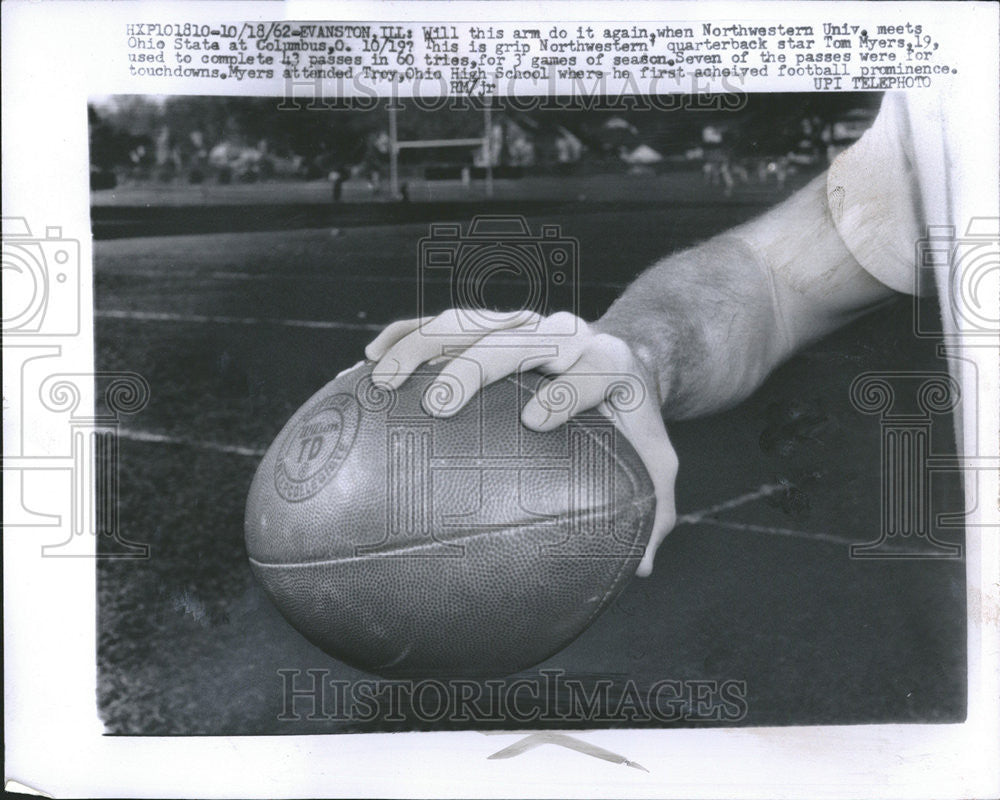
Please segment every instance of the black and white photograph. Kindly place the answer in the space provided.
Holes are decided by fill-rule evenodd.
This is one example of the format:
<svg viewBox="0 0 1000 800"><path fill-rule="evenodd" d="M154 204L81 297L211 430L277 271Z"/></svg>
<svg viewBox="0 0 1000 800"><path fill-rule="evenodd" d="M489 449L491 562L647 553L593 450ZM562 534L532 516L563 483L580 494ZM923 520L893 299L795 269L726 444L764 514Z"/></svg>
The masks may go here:
<svg viewBox="0 0 1000 800"><path fill-rule="evenodd" d="M572 109L471 108L280 109L273 98L113 97L90 104L97 372L136 371L149 385L149 403L120 428L120 529L150 549L139 563L127 557L135 544L101 539L111 557L98 562L99 700L108 732L124 734L261 734L524 727L837 724L960 721L965 717L965 606L962 526L939 521L962 517L956 472L930 473L926 461L955 453L953 417L958 388L941 356L941 310L933 294L914 292L920 273L873 277L844 242L856 232L830 224L831 163L852 147L863 152L899 98L847 93L659 98L660 109ZM882 168L880 151L856 167L863 177Z"/></svg>
<svg viewBox="0 0 1000 800"><path fill-rule="evenodd" d="M997 630L998 322L997 10L988 4L832 3L762 5L630 3L635 22L599 2L570 8L468 3L363 5L305 11L259 3L174 6L69 2L45 43L39 37L54 3L5 7L4 66L27 64L31 50L79 54L62 102L40 103L41 57L19 78L5 70L3 270L5 623L8 789L56 796L991 797L1000 786Z"/></svg>

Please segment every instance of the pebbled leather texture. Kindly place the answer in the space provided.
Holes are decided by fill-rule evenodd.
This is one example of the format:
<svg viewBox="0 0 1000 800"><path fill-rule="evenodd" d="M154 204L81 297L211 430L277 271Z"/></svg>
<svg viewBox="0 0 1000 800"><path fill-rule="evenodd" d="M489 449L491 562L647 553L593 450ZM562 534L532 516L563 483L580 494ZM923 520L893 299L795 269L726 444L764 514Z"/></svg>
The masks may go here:
<svg viewBox="0 0 1000 800"><path fill-rule="evenodd" d="M500 676L541 662L576 638L624 587L636 569L649 536L655 508L653 486L635 450L607 419L593 412L545 434L521 426L519 412L543 377L531 372L505 378L476 394L469 405L449 420L429 417L420 402L437 373L432 367L417 373L393 393L378 389L370 381L371 365L363 364L328 383L291 418L266 453L254 477L246 506L245 537L252 570L284 617L315 645L341 660L374 673L395 676Z"/></svg>

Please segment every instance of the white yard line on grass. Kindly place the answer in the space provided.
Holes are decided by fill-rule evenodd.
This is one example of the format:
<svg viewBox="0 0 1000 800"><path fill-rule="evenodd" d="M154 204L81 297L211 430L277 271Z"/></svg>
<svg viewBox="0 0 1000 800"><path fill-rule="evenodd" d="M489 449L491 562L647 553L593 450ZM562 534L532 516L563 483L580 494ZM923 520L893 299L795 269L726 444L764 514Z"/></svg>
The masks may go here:
<svg viewBox="0 0 1000 800"><path fill-rule="evenodd" d="M204 271L188 269L165 269L159 270L139 269L103 270L102 275L118 277L134 277L154 279L197 279L250 281L265 280L301 280L342 283L365 283L414 284L418 282L426 284L445 285L453 282L451 277L434 277L423 275L393 275L291 274L271 272L256 273L221 270ZM624 289L629 285L623 282L587 280L585 286L591 288L614 289ZM523 283L516 280L499 278L491 278L491 285L519 285Z"/></svg>
<svg viewBox="0 0 1000 800"><path fill-rule="evenodd" d="M753 491L733 498L701 510L678 516L676 525L689 524L695 524L703 522L712 522L713 520L707 518L771 495L785 488L782 484L766 484Z"/></svg>
<svg viewBox="0 0 1000 800"><path fill-rule="evenodd" d="M238 317L215 315L181 314L166 312L136 311L106 309L95 311L95 317L106 319L133 320L148 322L163 322L209 324L274 325L299 328L367 331L382 331L386 324L376 323L358 323L322 320L303 320L270 318Z"/></svg>
<svg viewBox="0 0 1000 800"><path fill-rule="evenodd" d="M735 531L760 533L849 545L856 544L854 540L829 534L715 519L711 516L766 497L784 488L778 484L767 484L752 492L744 494L702 510L679 516L677 520L677 526L688 524L701 524ZM118 430L118 436L131 441L182 446L215 452L251 457L262 457L266 451L262 449L220 444L208 441L197 441L130 429Z"/></svg>
<svg viewBox="0 0 1000 800"><path fill-rule="evenodd" d="M137 430L127 429L119 429L116 434L122 439L147 443L176 445L222 453L251 457L262 457L266 451L261 449L221 444L208 441L196 441Z"/></svg>
<svg viewBox="0 0 1000 800"><path fill-rule="evenodd" d="M716 519L718 514L767 497L787 488L781 484L764 484L755 491L743 494L701 510L678 516L676 525L699 524L735 531L761 533L848 545L856 544L856 540L820 532L812 532L733 521Z"/></svg>
<svg viewBox="0 0 1000 800"><path fill-rule="evenodd" d="M703 519L699 524L708 525L713 527L742 532L761 533L808 540L813 541L819 541L849 546L859 544L858 540L821 532L800 531L800 530L713 519Z"/></svg>

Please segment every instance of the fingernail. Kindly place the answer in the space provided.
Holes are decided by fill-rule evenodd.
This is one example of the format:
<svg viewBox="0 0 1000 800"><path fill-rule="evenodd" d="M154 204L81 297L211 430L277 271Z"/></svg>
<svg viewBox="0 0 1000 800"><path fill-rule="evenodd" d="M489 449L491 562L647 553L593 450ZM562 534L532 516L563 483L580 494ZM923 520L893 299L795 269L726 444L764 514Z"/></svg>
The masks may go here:
<svg viewBox="0 0 1000 800"><path fill-rule="evenodd" d="M523 411L521 417L522 424L531 429L539 431L543 431L550 414L537 403L530 403Z"/></svg>
<svg viewBox="0 0 1000 800"><path fill-rule="evenodd" d="M441 375L429 385L422 398L422 406L427 413L435 417L444 418L452 416L458 412L462 405L464 393L461 383L452 376Z"/></svg>

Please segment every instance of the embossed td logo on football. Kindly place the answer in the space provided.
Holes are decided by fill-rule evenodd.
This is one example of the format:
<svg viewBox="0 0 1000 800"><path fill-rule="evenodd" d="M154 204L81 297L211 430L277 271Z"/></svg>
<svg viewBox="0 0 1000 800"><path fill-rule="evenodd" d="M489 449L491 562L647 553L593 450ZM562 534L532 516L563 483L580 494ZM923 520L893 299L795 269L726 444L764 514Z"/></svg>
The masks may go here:
<svg viewBox="0 0 1000 800"><path fill-rule="evenodd" d="M286 434L275 468L275 485L278 492L286 501L295 502L310 498L322 489L336 473L351 450L359 424L359 407L351 394L338 393L324 398L308 410L302 418Z"/></svg>

